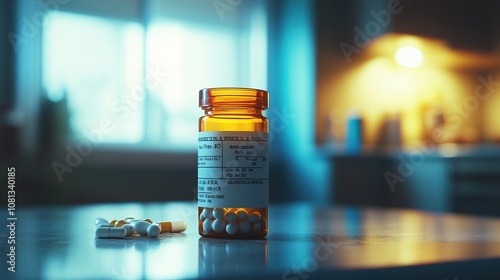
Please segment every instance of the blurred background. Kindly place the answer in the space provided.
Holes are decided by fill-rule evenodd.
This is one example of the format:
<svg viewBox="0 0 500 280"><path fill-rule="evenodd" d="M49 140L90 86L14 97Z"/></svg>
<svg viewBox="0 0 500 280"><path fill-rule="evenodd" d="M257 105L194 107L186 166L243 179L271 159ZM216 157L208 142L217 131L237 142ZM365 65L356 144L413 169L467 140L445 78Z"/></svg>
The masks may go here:
<svg viewBox="0 0 500 280"><path fill-rule="evenodd" d="M143 201L193 201L196 197L196 148L198 119L203 113L198 107L198 90L207 87L230 86L262 88L270 92L270 109L266 111L270 122L270 198L272 202L304 201L316 203L408 208L500 216L500 20L496 13L500 7L500 1L360 0L353 1L303 0L106 0L50 0L32 1L2 1L0 12L0 34L4 34L0 47L0 163L3 171L10 166L16 166L16 199L23 205Z"/></svg>

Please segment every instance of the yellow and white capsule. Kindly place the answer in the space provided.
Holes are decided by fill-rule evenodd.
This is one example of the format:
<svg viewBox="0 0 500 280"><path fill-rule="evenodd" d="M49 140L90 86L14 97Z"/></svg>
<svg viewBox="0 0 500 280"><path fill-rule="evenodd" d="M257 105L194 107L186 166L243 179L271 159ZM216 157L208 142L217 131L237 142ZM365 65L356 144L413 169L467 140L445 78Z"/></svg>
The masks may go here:
<svg viewBox="0 0 500 280"><path fill-rule="evenodd" d="M185 231L187 229L187 225L186 222L182 221L173 221L171 222L158 222L154 223L159 225L161 229L161 233L168 232L173 233L177 233Z"/></svg>

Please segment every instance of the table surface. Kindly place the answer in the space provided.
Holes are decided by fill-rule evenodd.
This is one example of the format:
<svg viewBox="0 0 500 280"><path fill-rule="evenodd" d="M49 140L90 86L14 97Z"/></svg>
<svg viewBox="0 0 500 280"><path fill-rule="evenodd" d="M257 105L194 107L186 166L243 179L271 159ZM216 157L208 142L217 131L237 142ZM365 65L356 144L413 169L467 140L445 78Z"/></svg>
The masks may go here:
<svg viewBox="0 0 500 280"><path fill-rule="evenodd" d="M409 210L342 207L320 207L304 204L271 205L269 212L270 232L266 239L250 240L234 240L203 238L198 235L196 225L196 203L164 203L102 204L96 205L45 207L22 207L16 209L15 250L15 273L9 272L5 260L11 246L5 242L11 232L4 226L0 233L2 242L0 246L4 261L0 279L183 279L187 278L242 279L331 279L500 279L500 219L422 212ZM95 239L93 222L96 217L119 219L129 216L159 220L186 220L189 228L184 233L162 234L159 238L133 237L122 239Z"/></svg>

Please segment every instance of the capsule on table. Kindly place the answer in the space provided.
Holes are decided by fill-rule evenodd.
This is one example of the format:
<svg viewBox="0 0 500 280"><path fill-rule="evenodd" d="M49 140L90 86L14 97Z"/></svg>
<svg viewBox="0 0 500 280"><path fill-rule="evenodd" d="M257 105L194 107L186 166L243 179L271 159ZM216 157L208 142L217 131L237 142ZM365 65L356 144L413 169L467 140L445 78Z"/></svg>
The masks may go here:
<svg viewBox="0 0 500 280"><path fill-rule="evenodd" d="M123 228L110 227L106 227L100 226L95 229L95 235L97 238L104 239L121 239L125 237L126 235L126 230Z"/></svg>
<svg viewBox="0 0 500 280"><path fill-rule="evenodd" d="M187 226L186 222L182 221L174 221L172 222L155 222L160 226L161 230L161 233L167 232L176 233L182 232L186 230L187 228Z"/></svg>
<svg viewBox="0 0 500 280"><path fill-rule="evenodd" d="M101 217L99 217L94 221L94 225L97 227L104 225L109 226L109 221Z"/></svg>
<svg viewBox="0 0 500 280"><path fill-rule="evenodd" d="M131 223L131 224L133 227L135 232L141 235L148 235L147 230L150 225L152 225L148 222L143 220L138 220Z"/></svg>
<svg viewBox="0 0 500 280"><path fill-rule="evenodd" d="M126 236L132 236L135 232L132 225L128 224L123 224L125 225L120 226L126 230Z"/></svg>
<svg viewBox="0 0 500 280"><path fill-rule="evenodd" d="M158 237L159 233L160 235L161 230L160 226L157 224L150 224L147 229L147 235L150 237L154 237L152 238Z"/></svg>
<svg viewBox="0 0 500 280"><path fill-rule="evenodd" d="M128 223L124 220L119 220L114 223L114 227L120 227Z"/></svg>

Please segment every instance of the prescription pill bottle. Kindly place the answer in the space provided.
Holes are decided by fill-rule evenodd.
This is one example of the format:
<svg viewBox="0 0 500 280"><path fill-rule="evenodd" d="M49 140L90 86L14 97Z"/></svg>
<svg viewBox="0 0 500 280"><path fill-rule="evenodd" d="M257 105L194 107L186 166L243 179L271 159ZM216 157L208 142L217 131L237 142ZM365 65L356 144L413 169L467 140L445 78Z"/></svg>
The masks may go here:
<svg viewBox="0 0 500 280"><path fill-rule="evenodd" d="M268 231L268 196L269 192L268 167L268 121L262 112L268 108L268 92L263 90L247 88L207 88L199 91L199 106L205 113L199 120L198 149L198 222L199 234L206 237L233 238L255 238L267 236Z"/></svg>

